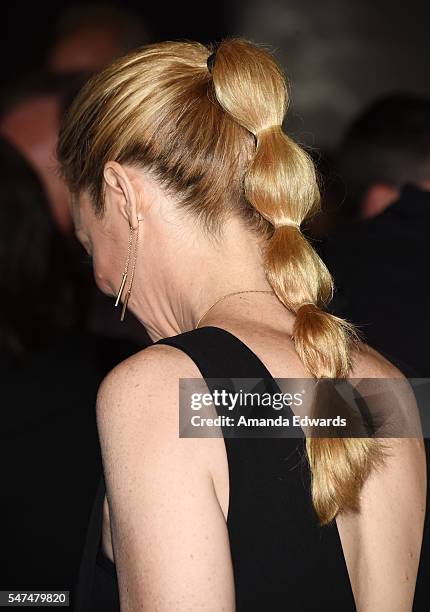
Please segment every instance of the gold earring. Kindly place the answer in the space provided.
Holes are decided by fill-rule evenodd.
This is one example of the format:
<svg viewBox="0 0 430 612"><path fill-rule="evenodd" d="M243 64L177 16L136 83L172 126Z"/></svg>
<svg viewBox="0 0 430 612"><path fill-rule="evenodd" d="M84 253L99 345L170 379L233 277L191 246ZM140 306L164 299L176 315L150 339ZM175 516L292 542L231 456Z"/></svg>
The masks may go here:
<svg viewBox="0 0 430 612"><path fill-rule="evenodd" d="M139 235L139 224L135 230L130 226L130 231L127 255L126 262L121 283L118 292L115 304L115 306L118 306L122 296L127 280L131 257L131 253L134 233L136 230L136 239L134 249L132 265L131 270L130 283L123 302L120 319L122 321L124 320L125 314L132 289L136 265Z"/></svg>
<svg viewBox="0 0 430 612"><path fill-rule="evenodd" d="M123 274L122 279L119 290L118 290L116 299L115 304L115 308L119 305L127 278L128 270L130 261L132 241L133 241L133 234L134 230L130 225L129 240L128 245L127 256Z"/></svg>

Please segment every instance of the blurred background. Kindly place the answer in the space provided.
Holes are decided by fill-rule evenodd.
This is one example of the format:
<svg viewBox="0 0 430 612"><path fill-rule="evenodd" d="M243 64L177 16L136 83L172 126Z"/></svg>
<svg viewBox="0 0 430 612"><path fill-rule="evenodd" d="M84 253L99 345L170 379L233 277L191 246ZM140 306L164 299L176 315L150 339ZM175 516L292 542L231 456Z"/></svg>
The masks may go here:
<svg viewBox="0 0 430 612"><path fill-rule="evenodd" d="M1 499L0 589L68 589L73 594L86 527L101 467L94 415L94 402L100 380L114 365L151 341L130 314L122 325L111 301L93 287L91 263L74 237L65 188L56 170L55 147L61 118L87 78L118 56L147 43L170 39L194 39L207 44L232 35L244 36L271 49L287 72L292 96L284 129L313 156L320 176L323 209L303 227L334 276L336 291L329 309L357 324L365 340L390 358L408 376L430 376L428 349L430 342L427 233L430 219L430 82L429 3L424 1L350 0L237 0L201 3L71 2L8 3L3 7L0 133L0 370L2 418L0 432ZM422 577L418 583L416 610L429 608Z"/></svg>
<svg viewBox="0 0 430 612"><path fill-rule="evenodd" d="M92 39L92 54L98 52L91 65L108 58L109 54L145 39L156 41L185 38L207 42L219 40L225 36L239 34L272 47L288 74L293 86L293 107L290 119L294 131L310 145L332 148L336 146L348 121L371 100L390 91L407 90L426 95L430 93L428 78L429 47L428 42L428 22L430 10L425 0L413 0L407 3L396 0L329 0L319 3L307 0L232 0L213 2L156 3L125 1L98 5L118 8L129 23L125 40L110 44L100 34ZM19 77L53 61L53 46L59 51L58 37L71 21L71 13L94 6L93 2L74 2L59 0L54 4L47 3L25 6L21 3L9 3L4 8L2 41L4 62L0 76L2 87ZM86 37L82 28L81 43L90 41L89 28ZM75 55L76 65L85 63Z"/></svg>

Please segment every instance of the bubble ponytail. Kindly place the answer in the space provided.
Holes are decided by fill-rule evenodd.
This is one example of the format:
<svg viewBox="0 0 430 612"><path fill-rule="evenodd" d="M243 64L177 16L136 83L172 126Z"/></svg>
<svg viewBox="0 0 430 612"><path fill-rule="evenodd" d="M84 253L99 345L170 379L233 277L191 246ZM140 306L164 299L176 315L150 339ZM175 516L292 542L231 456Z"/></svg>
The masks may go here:
<svg viewBox="0 0 430 612"><path fill-rule="evenodd" d="M281 302L296 315L293 331L293 338L297 352L308 371L317 378L345 378L351 370L351 350L357 337L351 324L323 310L333 293L332 279L325 265L300 230L301 222L319 208L319 193L314 165L308 155L284 133L281 127L288 103L288 93L284 77L278 65L268 52L241 39L234 39L223 42L217 49L216 61L212 63L212 75L216 97L225 112L254 135L256 146L255 155L244 177L244 192L247 200L271 226L272 230L265 247L264 260L267 279ZM360 490L373 467L380 458L380 449L377 441L365 438L322 438L308 437L306 443L308 457L312 475L312 493L313 503L321 523L329 523L341 511L358 510Z"/></svg>
<svg viewBox="0 0 430 612"><path fill-rule="evenodd" d="M104 167L111 160L141 168L159 181L167 193L173 194L179 206L200 220L204 228L216 233L230 214L239 212L267 237L264 259L267 278L282 303L296 315L293 333L296 349L307 369L316 377L345 377L349 371L354 331L349 324L325 312L324 308L332 294L332 283L328 271L300 230L303 220L319 207L319 195L314 166L307 154L283 132L281 127L288 104L288 92L282 71L268 52L241 39L222 41L214 55L202 44L191 42L167 42L146 46L118 59L87 82L73 102L61 127L57 152L62 174L73 196L87 190L97 215L104 214ZM378 457L379 447L376 440L307 438L307 449L312 475L313 502L321 521L328 522L340 511L358 508L360 489Z"/></svg>

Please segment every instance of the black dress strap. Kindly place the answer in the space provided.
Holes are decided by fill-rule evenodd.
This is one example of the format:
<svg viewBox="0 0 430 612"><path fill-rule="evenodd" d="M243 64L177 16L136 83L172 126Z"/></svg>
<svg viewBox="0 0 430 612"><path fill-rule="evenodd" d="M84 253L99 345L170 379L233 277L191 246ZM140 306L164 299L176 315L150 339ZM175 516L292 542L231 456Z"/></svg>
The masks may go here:
<svg viewBox="0 0 430 612"><path fill-rule="evenodd" d="M171 337L159 340L154 344L166 344L180 349L188 355L196 364L204 378L231 378L233 373L235 378L264 378L268 380L273 378L264 364L254 352L236 336L224 329L213 326L207 326Z"/></svg>
<svg viewBox="0 0 430 612"><path fill-rule="evenodd" d="M219 327L208 326L158 341L157 344L164 344L178 348L187 354L197 366L211 394L217 391L230 393L234 394L244 392L273 395L280 392L279 386L259 357L243 342L235 335ZM226 442L228 454L230 445L229 439L246 436L251 437L273 437L275 431L269 426L263 426L242 428L234 426L222 425L221 430ZM267 408L256 404L241 409L240 414L255 419L267 417ZM215 405L218 415L228 416L228 409ZM283 415L291 419L294 415L289 407L285 406ZM280 436L283 430L279 430Z"/></svg>

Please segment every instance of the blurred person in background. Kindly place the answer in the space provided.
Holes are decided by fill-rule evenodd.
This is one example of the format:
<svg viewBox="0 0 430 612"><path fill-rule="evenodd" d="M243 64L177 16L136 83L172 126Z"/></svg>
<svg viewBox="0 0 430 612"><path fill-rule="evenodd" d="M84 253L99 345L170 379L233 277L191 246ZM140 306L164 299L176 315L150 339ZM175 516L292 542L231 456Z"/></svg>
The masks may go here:
<svg viewBox="0 0 430 612"><path fill-rule="evenodd" d="M372 105L357 118L346 135L339 152L338 167L345 184L347 196L342 216L351 222L342 225L323 247L322 255L335 280L336 292L330 307L332 312L357 324L365 340L396 363L407 376L430 377L429 345L430 341L430 285L425 279L429 276L428 229L430 222L430 99L410 95L399 95L385 98ZM427 514L425 522L423 542L414 606L416 612L429 609L430 559L430 522ZM428 466L430 463L430 440L424 439Z"/></svg>
<svg viewBox="0 0 430 612"><path fill-rule="evenodd" d="M430 340L430 325L427 314L430 310L430 284L421 281L428 276L428 228L430 221L430 100L412 95L386 97L370 106L354 121L341 146L338 157L339 171L345 183L347 196L344 206L345 215L353 222L342 226L323 246L323 257L335 279L336 293L330 308L339 315L349 319L359 326L368 343L409 367L409 371L422 376L430 376L430 362L428 351Z"/></svg>
<svg viewBox="0 0 430 612"><path fill-rule="evenodd" d="M38 72L12 85L0 101L0 134L14 144L33 166L41 179L47 192L54 216L61 230L66 233L72 229L66 188L58 173L55 153L60 119L73 97L91 74L102 68L116 57L148 41L148 34L139 17L123 9L103 3L90 4L67 7L61 14L55 28L54 41L47 54L46 65Z"/></svg>
<svg viewBox="0 0 430 612"><path fill-rule="evenodd" d="M113 365L103 343L79 330L81 314L72 262L52 215L48 199L41 183L28 162L6 140L0 139L0 288L2 297L0 309L0 379L2 394L2 406L0 436L0 458L1 472L0 523L1 527L0 568L1 589L73 589L95 485L100 474L100 455L93 407L98 385L103 376Z"/></svg>
<svg viewBox="0 0 430 612"><path fill-rule="evenodd" d="M121 8L101 3L72 6L63 11L55 27L54 41L47 53L46 66L39 71L13 84L0 98L0 134L16 147L32 166L42 182L47 194L54 218L66 244L77 264L81 262L83 251L73 232L67 192L63 181L59 174L55 153L60 121L74 97L90 75L123 53L148 41L148 33L139 17ZM111 300L95 289L90 268L76 265L75 272L81 285L78 297L86 308L87 316L81 323L97 335L127 339L144 347L151 342L142 326L131 315L121 323Z"/></svg>
<svg viewBox="0 0 430 612"><path fill-rule="evenodd" d="M87 72L77 72L60 75L42 71L18 83L0 98L0 135L13 144L29 162L42 181L55 222L63 237L64 244L70 252L70 257L75 263L74 269L76 281L81 286L77 296L82 305L81 312L87 314L81 318L82 325L99 335L128 339L141 345L146 345L150 343L148 336L131 315L126 321L120 322L117 313L113 311L113 302L93 287L91 267L81 265L84 252L73 232L67 189L59 172L55 152L60 122L73 99L91 73Z"/></svg>
<svg viewBox="0 0 430 612"><path fill-rule="evenodd" d="M149 39L148 32L140 17L124 9L107 4L100 3L88 4L73 6L63 11L56 25L54 42L48 54L47 63L49 69L56 73L64 73L84 70L97 71L118 57L137 47L146 44Z"/></svg>
<svg viewBox="0 0 430 612"><path fill-rule="evenodd" d="M1 217L0 266L0 285L3 297L0 315L0 349L2 393L1 464L14 469L2 470L2 483L7 494L2 496L0 514L3 531L0 557L2 588L52 588L73 590L95 483L100 473L100 456L93 408L98 385L106 372L137 349L134 342L118 339L138 336L139 344L148 342L139 325L137 334L131 317L119 328L116 312L111 315L112 303L93 290L91 265L84 265L84 251L74 236L66 188L58 172L55 152L60 120L77 92L93 71L139 40L141 29L137 21L128 16L128 30L119 12L106 10L97 30L95 12L83 7L61 21L50 59L51 70L43 70L15 83L2 94L0 102ZM100 50L104 36L104 49L112 49L104 57ZM95 28L85 27L85 13ZM66 524L66 536L60 538Z"/></svg>
<svg viewBox="0 0 430 612"><path fill-rule="evenodd" d="M3 94L0 100L0 135L13 144L33 167L42 182L47 195L55 221L64 235L73 232L68 202L68 195L63 181L59 175L55 155L60 120L66 106L84 83L89 73L59 76L43 72L31 76L16 84Z"/></svg>

